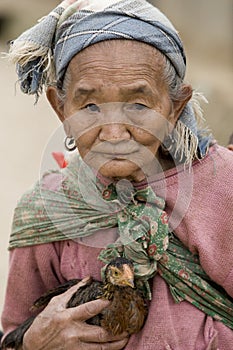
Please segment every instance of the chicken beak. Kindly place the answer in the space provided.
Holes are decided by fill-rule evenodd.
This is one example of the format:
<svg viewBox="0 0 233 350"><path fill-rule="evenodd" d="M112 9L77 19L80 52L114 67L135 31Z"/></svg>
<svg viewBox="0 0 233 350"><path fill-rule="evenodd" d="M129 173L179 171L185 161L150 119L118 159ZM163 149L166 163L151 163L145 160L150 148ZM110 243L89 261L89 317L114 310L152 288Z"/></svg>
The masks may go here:
<svg viewBox="0 0 233 350"><path fill-rule="evenodd" d="M134 274L131 266L129 266L126 264L122 267L124 268L123 279L122 278L123 285L128 286L132 288L134 288L135 287L134 282Z"/></svg>
<svg viewBox="0 0 233 350"><path fill-rule="evenodd" d="M125 283L128 287L129 285L132 289L133 288L135 287L134 282L134 280L132 279L128 279L128 281L127 279Z"/></svg>

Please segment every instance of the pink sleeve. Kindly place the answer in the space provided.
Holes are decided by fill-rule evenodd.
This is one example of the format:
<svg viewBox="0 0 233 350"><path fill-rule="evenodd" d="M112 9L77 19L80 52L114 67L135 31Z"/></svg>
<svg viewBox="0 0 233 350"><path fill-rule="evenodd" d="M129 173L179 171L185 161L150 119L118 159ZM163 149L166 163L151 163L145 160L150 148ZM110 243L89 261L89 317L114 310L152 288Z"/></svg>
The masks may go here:
<svg viewBox="0 0 233 350"><path fill-rule="evenodd" d="M227 291L229 295L233 298L233 266L230 272L224 281L222 285L223 285L223 288Z"/></svg>
<svg viewBox="0 0 233 350"><path fill-rule="evenodd" d="M2 315L2 322L3 330L5 334L15 328L31 315L30 310L29 310L33 303L41 294L50 289L65 281L60 272L59 253L59 244L44 244L31 247L19 248L10 251L10 257L9 270L6 294L4 307Z"/></svg>
<svg viewBox="0 0 233 350"><path fill-rule="evenodd" d="M222 147L218 146L214 152L208 157L194 166L194 170L193 197L185 217L177 232L180 237L193 253L198 253L202 267L212 280L223 287L232 298L233 296L233 200L233 188L232 184L233 178L233 153Z"/></svg>
<svg viewBox="0 0 233 350"><path fill-rule="evenodd" d="M233 188L232 184L233 176L233 153L222 147L219 147L215 155L213 155L212 166L206 174L208 175L205 186L201 192L198 186L194 189L198 195L197 202L199 206L196 220L197 226L203 216L203 223L195 237L200 256L202 266L210 277L224 288L231 297L233 297ZM201 179L203 182L203 173ZM213 171L213 166L215 167Z"/></svg>

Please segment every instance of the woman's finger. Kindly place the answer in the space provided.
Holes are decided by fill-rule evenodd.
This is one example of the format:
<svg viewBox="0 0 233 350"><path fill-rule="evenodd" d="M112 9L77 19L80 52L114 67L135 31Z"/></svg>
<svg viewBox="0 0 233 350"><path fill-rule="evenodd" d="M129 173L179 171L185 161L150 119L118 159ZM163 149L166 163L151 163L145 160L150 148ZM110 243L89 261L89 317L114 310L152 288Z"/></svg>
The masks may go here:
<svg viewBox="0 0 233 350"><path fill-rule="evenodd" d="M100 313L100 312L110 304L110 301L101 299L99 299L85 303L73 308L69 309L70 313L72 314L72 318L80 321L85 321Z"/></svg>
<svg viewBox="0 0 233 350"><path fill-rule="evenodd" d="M121 333L123 334L115 335L115 336L106 331L104 328L97 326L90 325L83 323L83 327L80 327L80 331L79 340L85 343L100 343L102 344L108 342L118 341L126 339L129 336L127 332Z"/></svg>
<svg viewBox="0 0 233 350"><path fill-rule="evenodd" d="M83 279L75 285L70 288L65 292L59 295L52 298L50 302L52 304L58 304L62 307L66 308L66 306L68 302L72 296L79 288L84 286L90 281L91 277L88 276Z"/></svg>
<svg viewBox="0 0 233 350"><path fill-rule="evenodd" d="M124 348L128 342L128 338L124 338L123 340L111 342L108 342L104 344L94 343L86 343L82 345L83 347L83 349L90 350L119 350Z"/></svg>

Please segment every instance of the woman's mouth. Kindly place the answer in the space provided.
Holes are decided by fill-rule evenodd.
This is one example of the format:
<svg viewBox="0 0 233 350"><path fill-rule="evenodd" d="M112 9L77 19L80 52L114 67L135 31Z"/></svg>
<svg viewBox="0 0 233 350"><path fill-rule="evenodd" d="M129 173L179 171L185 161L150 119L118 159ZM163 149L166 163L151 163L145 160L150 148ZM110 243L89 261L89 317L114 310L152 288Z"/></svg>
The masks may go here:
<svg viewBox="0 0 233 350"><path fill-rule="evenodd" d="M97 154L101 154L108 157L114 158L125 157L129 156L134 153L139 151L139 144L135 142L131 141L126 141L128 142L120 142L116 144L108 142L103 142L105 143L97 145L93 150L92 148L92 152Z"/></svg>

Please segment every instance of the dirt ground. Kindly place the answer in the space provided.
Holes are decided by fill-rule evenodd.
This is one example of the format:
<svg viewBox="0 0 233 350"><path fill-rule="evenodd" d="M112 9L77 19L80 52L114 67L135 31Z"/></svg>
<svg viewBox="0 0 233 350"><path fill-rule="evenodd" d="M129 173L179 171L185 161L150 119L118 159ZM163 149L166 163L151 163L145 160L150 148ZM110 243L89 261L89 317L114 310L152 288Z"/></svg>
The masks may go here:
<svg viewBox="0 0 233 350"><path fill-rule="evenodd" d="M0 249L1 262L0 267L0 313L1 313L6 285L6 280L8 265L8 255L7 248L13 211L17 201L21 194L29 187L30 187L39 176L44 149L53 133L60 125L54 114L48 105L46 100L43 96L38 104L34 107L34 99L23 95L15 84L16 78L14 67L8 64L6 60L0 59L0 92L1 104L0 153L1 168L0 195L1 228L0 236L1 240ZM188 43L187 47L188 51L188 63L190 67L188 69L187 80L193 83L193 86L204 92L210 103L204 107L207 122L220 144L226 145L229 137L233 130L233 124L232 113L233 109L232 88L233 75L231 61L228 56L232 54L230 47L227 55L225 51L223 57L208 56L199 54L196 49L197 45L192 49L192 39L194 43L197 37L193 37ZM7 50L2 41L0 51Z"/></svg>

